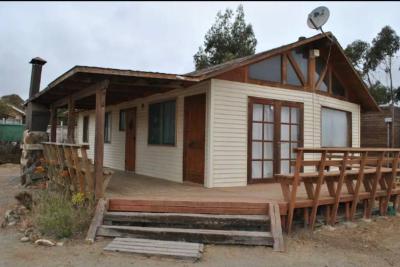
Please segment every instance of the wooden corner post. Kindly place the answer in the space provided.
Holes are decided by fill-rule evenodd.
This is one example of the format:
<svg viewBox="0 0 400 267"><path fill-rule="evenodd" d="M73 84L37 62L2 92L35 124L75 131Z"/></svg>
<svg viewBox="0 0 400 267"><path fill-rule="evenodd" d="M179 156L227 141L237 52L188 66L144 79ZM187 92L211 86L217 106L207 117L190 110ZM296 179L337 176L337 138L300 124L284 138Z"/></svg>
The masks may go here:
<svg viewBox="0 0 400 267"><path fill-rule="evenodd" d="M68 120L67 139L68 143L73 144L75 140L74 139L75 121L75 103L72 97L70 96L68 99Z"/></svg>
<svg viewBox="0 0 400 267"><path fill-rule="evenodd" d="M108 85L108 83L103 84L103 85L96 89L95 96L96 94L96 104L95 135L94 161L95 173L95 198L99 199L103 197L103 171L104 149L104 136L105 114L106 96L106 92Z"/></svg>
<svg viewBox="0 0 400 267"><path fill-rule="evenodd" d="M51 114L50 121L51 125L50 136L50 141L52 142L56 142L57 126L57 108L53 105L52 104L50 111L50 116Z"/></svg>

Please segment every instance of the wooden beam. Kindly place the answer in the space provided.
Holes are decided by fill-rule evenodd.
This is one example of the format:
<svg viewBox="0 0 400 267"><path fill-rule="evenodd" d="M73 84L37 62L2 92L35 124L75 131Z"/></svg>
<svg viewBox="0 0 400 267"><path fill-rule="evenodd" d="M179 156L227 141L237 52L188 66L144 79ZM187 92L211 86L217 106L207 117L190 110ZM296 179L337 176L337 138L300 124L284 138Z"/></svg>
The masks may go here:
<svg viewBox="0 0 400 267"><path fill-rule="evenodd" d="M287 230L288 234L290 234L293 220L295 204L296 204L297 190L297 188L299 184L301 168L301 164L303 159L303 151L298 151L300 152L297 152L296 162L292 187L289 205L288 215L287 224Z"/></svg>
<svg viewBox="0 0 400 267"><path fill-rule="evenodd" d="M61 107L67 105L70 97L73 101L74 101L90 96L95 94L97 89L100 88L108 87L109 83L109 80L104 80L97 83L91 85L84 89L72 94L68 97L55 101L53 105L56 107Z"/></svg>
<svg viewBox="0 0 400 267"><path fill-rule="evenodd" d="M67 139L68 143L75 143L74 137L75 121L75 101L71 98L73 97L69 97L68 100L68 122L67 135Z"/></svg>
<svg viewBox="0 0 400 267"><path fill-rule="evenodd" d="M87 233L85 241L90 244L93 244L95 240L98 227L102 225L104 214L106 212L107 208L107 201L104 199L99 199L99 200L96 207L95 213Z"/></svg>
<svg viewBox="0 0 400 267"><path fill-rule="evenodd" d="M342 165L340 169L340 174L336 189L335 196L335 202L333 206L332 212L331 225L334 225L336 222L336 218L339 205L340 197L343 184L346 177L346 171L348 156L349 152L345 152L343 156L343 160Z"/></svg>
<svg viewBox="0 0 400 267"><path fill-rule="evenodd" d="M109 83L105 83L102 87L98 87L96 91L96 109L95 132L95 148L94 152L95 176L95 195L96 199L103 197L103 171L104 149L104 131L105 119L106 91Z"/></svg>
<svg viewBox="0 0 400 267"><path fill-rule="evenodd" d="M53 106L51 106L50 121L51 124L50 139L51 142L56 142L57 126L57 108Z"/></svg>
<svg viewBox="0 0 400 267"><path fill-rule="evenodd" d="M324 181L324 177L325 163L327 157L327 153L328 152L324 151L321 154L321 160L318 172L319 173L317 182L314 195L313 204L311 213L310 218L310 223L309 227L312 231L314 228L315 222L318 208L319 204L319 199L322 185Z"/></svg>
<svg viewBox="0 0 400 267"><path fill-rule="evenodd" d="M350 214L350 220L353 220L357 207L357 206L359 199L359 195L362 182L363 184L364 176L364 170L366 165L366 161L368 156L368 152L363 152L361 156L361 158L359 172L356 183L354 191L354 195L351 207Z"/></svg>

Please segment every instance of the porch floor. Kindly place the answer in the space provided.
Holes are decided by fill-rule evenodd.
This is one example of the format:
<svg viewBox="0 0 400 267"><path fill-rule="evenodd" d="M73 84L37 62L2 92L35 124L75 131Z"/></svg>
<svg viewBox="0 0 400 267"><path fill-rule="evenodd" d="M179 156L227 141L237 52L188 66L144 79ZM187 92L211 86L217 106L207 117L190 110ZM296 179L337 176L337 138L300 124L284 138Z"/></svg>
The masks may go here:
<svg viewBox="0 0 400 267"><path fill-rule="evenodd" d="M237 187L211 188L206 188L200 185L189 183L179 183L151 177L120 171L115 171L107 188L106 193L106 198L123 198L149 200L167 200L190 201L231 202L244 202L255 203L282 202L286 203L283 198L281 188L279 183L267 184L254 184L246 186ZM302 198L307 199L305 189L299 188L298 198ZM328 196L328 192L324 192L324 195Z"/></svg>

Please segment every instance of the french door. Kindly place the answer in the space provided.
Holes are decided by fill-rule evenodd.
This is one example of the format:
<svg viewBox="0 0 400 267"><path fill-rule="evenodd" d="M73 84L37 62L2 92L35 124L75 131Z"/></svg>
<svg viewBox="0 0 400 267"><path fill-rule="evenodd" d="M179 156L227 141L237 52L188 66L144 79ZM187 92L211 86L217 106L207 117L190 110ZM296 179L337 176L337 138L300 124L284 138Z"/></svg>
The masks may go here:
<svg viewBox="0 0 400 267"><path fill-rule="evenodd" d="M274 182L274 174L281 173L289 173L293 171L293 166L296 156L292 149L303 145L303 104L301 103L264 99L249 97L248 148L248 179L249 183L264 182Z"/></svg>

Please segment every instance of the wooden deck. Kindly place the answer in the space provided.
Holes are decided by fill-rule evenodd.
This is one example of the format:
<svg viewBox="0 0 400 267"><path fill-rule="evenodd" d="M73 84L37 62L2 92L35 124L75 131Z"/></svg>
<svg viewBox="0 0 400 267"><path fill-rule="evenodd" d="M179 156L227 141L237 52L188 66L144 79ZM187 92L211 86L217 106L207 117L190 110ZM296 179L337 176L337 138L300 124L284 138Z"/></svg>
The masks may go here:
<svg viewBox="0 0 400 267"><path fill-rule="evenodd" d="M199 185L193 184L177 183L151 177L124 172L116 171L113 176L106 191L106 198L110 199L108 210L117 211L171 212L201 213L220 214L239 214L256 215L260 214L264 215L268 213L269 203L278 203L281 215L287 215L288 208L288 204L284 199L281 188L279 183L273 184L256 184L240 187L218 188L205 188ZM313 201L308 198L303 183L299 187L296 202L296 208L312 207ZM320 205L334 204L334 199L329 194L328 190L323 187L321 191ZM343 194L342 201L351 201L353 196L349 194ZM360 200L368 199L368 193L360 192ZM395 194L400 194L400 190L396 190Z"/></svg>

